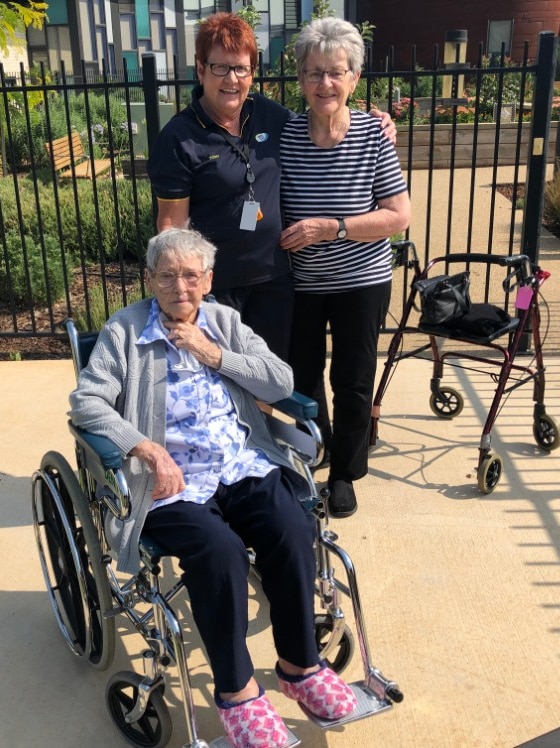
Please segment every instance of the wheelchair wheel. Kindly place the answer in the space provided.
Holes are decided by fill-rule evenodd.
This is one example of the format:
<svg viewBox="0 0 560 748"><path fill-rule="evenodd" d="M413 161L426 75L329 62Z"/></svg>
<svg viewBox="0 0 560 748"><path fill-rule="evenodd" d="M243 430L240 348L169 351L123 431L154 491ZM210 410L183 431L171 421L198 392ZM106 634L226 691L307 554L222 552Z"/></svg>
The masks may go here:
<svg viewBox="0 0 560 748"><path fill-rule="evenodd" d="M533 433L536 443L544 450L548 452L552 451L558 448L560 442L558 426L553 418L543 413L534 420L533 429Z"/></svg>
<svg viewBox="0 0 560 748"><path fill-rule="evenodd" d="M430 397L429 405L434 414L443 419L450 419L460 414L464 406L464 401L462 395L456 390L450 387L443 387L438 390L437 395L432 393Z"/></svg>
<svg viewBox="0 0 560 748"><path fill-rule="evenodd" d="M49 597L59 628L72 652L85 659L96 669L104 670L113 662L115 647L115 618L105 618L103 614L112 609L112 599L105 567L101 559L101 549L97 530L94 524L87 499L71 467L63 456L55 452L48 452L42 459L40 471L34 476L33 499L33 521L42 569Z"/></svg>
<svg viewBox="0 0 560 748"><path fill-rule="evenodd" d="M341 673L346 667L351 660L354 652L354 639L352 633L346 624L343 633L336 650L327 657L324 657L321 653L322 649L327 645L334 628L334 623L331 616L318 614L314 617L315 636L316 642L319 649L319 653L322 658L336 673Z"/></svg>
<svg viewBox="0 0 560 748"><path fill-rule="evenodd" d="M172 733L172 721L163 698L163 688L155 689L149 696L144 714L136 721L130 723L125 719L136 703L139 692L139 687L144 678L138 673L122 671L113 675L107 683L106 692L106 704L112 719L117 728L129 743L140 748L163 748L168 742Z"/></svg>
<svg viewBox="0 0 560 748"><path fill-rule="evenodd" d="M478 487L481 492L485 494L489 494L493 492L501 477L502 471L502 461L500 457L489 453L484 458L477 471L477 475Z"/></svg>

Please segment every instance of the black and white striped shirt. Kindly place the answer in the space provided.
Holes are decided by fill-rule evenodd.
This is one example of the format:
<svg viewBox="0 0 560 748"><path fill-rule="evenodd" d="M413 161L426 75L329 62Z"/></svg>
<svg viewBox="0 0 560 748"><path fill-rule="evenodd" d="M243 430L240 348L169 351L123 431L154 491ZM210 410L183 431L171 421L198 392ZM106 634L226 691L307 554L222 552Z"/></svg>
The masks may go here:
<svg viewBox="0 0 560 748"><path fill-rule="evenodd" d="M351 110L351 126L344 139L333 148L327 149L316 147L309 138L307 113L302 114L286 123L281 136L280 149L282 168L281 201L285 225L310 217L345 217L367 213L376 209L378 200L399 194L407 190L394 147L383 135L379 119L363 112ZM391 279L391 251L389 239L372 242L358 242L346 239L318 242L292 254L291 259L296 290L314 293L336 292L385 282Z"/></svg>

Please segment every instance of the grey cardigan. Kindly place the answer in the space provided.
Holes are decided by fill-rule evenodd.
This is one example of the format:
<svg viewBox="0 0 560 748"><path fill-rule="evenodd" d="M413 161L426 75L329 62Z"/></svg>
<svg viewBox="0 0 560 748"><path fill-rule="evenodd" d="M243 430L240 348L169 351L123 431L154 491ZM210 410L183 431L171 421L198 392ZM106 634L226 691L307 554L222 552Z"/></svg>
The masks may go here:
<svg viewBox="0 0 560 748"><path fill-rule="evenodd" d="M147 322L151 300L145 299L118 312L110 318L100 333L87 365L80 374L77 388L71 394L69 416L74 424L93 433L106 436L113 441L124 457L145 438L165 445L166 399L166 357L165 342L159 339L150 344L137 345L137 341ZM290 455L274 441L263 414L256 405L255 399L270 403L289 396L294 388L291 368L270 351L264 341L242 322L238 313L225 305L202 302L209 326L222 350L222 362L219 370L229 390L240 421L249 429L248 446L261 448L275 464L293 469ZM138 543L143 524L152 501L153 474L139 459L131 457L126 460L123 468L130 489L132 508L130 517L124 523L113 518L107 527L109 543L118 553L118 569L134 573L139 569ZM291 471L296 482L302 477Z"/></svg>

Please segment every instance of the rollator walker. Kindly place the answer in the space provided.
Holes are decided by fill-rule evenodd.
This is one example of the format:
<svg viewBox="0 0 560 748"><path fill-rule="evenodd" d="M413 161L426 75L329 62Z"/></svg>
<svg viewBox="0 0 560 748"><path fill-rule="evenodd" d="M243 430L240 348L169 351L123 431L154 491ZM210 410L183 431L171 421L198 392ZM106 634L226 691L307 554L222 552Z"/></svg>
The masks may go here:
<svg viewBox="0 0 560 748"><path fill-rule="evenodd" d="M435 415L443 419L452 419L460 414L464 406L463 396L454 388L442 383L445 365L461 366L458 361L463 359L496 367L490 374L497 384L481 435L477 471L477 486L482 493L489 494L496 488L502 475L503 465L501 457L491 449L491 432L502 405L502 399L515 389L527 383L533 382L533 436L538 446L546 453L556 449L560 443L557 423L546 412L544 401L545 375L540 327L541 318L539 306L540 289L550 274L533 263L526 255L502 256L477 253L454 253L435 258L422 271L414 243L410 241L393 243L394 268L401 268L412 276L402 318L389 344L387 359L374 397L371 415L371 446L377 443L382 400L386 392L395 366L403 359L415 357L433 360L429 405ZM445 272L451 264L482 270L488 283L488 269L492 266L504 267L506 275L502 283L506 308L509 295L515 292L515 316L510 316L506 309L485 303L473 303L471 307L480 321L480 329L462 329L458 320L436 325L411 322L411 315L419 308L417 282ZM515 362L525 338L532 335L534 366ZM428 335L428 342L410 350L403 350L403 336L418 333ZM484 323L485 316L492 321L501 320L490 329ZM459 342L461 347L452 347ZM476 349L469 353L470 346Z"/></svg>
<svg viewBox="0 0 560 748"><path fill-rule="evenodd" d="M174 597L187 592L177 578L165 592L161 563L164 553L146 534L140 537L141 572L123 580L115 571L116 560L103 531L107 516L125 519L135 498L130 495L122 470L123 458L110 440L84 431L68 423L75 442L77 474L61 454L51 451L45 454L32 480L32 505L34 529L46 587L58 626L71 652L100 671L111 667L115 650L115 620L122 614L145 640L146 647L142 654L145 673L119 671L110 677L105 692L106 704L114 725L130 745L146 748L162 748L171 738L172 724L165 698L166 669L176 667L185 719L185 748L226 748L232 744L224 736L207 743L198 734L186 648L178 617L171 606ZM325 495L318 494L310 470L321 461L323 446L320 432L312 419L317 415L317 403L296 394L274 405L274 415L265 414L278 441L291 449L298 472L307 479L309 490L305 503L316 520L316 592L321 610L315 617L315 634L321 657L337 672L341 672L352 658L355 642L339 603L342 595L351 599L364 678L350 685L358 701L358 708L344 719L331 722L312 717L320 727L329 728L387 711L404 697L395 682L387 678L372 664L354 566L349 555L337 544L337 535L329 529ZM76 375L86 365L98 334L78 334L71 319L66 323ZM343 582L336 577L333 561L346 572ZM291 732L287 748L300 744L298 738ZM248 548L250 562L255 561Z"/></svg>

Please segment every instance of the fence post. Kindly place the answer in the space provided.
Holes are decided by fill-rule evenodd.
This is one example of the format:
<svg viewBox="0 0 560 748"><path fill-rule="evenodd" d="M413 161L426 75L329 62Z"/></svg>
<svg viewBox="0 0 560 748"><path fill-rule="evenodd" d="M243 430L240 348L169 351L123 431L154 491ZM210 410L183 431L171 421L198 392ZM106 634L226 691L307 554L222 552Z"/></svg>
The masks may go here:
<svg viewBox="0 0 560 748"><path fill-rule="evenodd" d="M148 146L148 154L150 154L154 143L160 131L160 127L158 85L156 65L156 56L152 53L143 53L142 58L143 87L146 121L146 127ZM154 229L157 225L157 201L155 196L152 191L152 210Z"/></svg>
<svg viewBox="0 0 560 748"><path fill-rule="evenodd" d="M542 219L544 203L544 197L553 89L556 65L557 38L551 30L539 33L534 95L533 100L533 114L529 147L525 200L521 245L522 253L527 255L533 262L538 263Z"/></svg>
<svg viewBox="0 0 560 748"><path fill-rule="evenodd" d="M145 107L148 148L150 152L160 130L159 105L159 87L157 78L156 61L155 53L143 53L142 58L143 84Z"/></svg>

